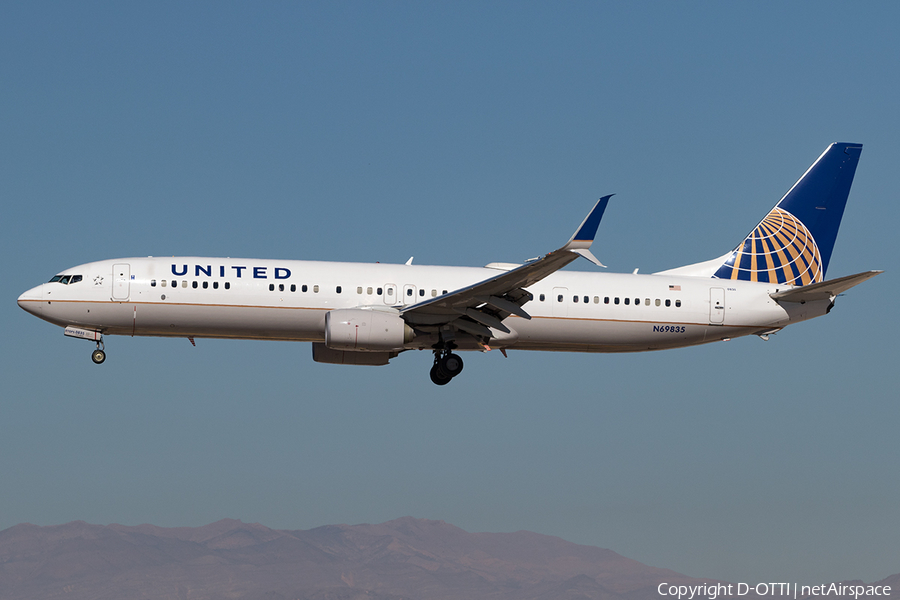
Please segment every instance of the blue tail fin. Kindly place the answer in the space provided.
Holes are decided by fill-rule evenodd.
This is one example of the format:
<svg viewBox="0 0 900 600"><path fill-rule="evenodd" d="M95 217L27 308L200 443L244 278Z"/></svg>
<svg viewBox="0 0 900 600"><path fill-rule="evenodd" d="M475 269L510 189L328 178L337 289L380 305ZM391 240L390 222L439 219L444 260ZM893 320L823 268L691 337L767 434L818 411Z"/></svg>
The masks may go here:
<svg viewBox="0 0 900 600"><path fill-rule="evenodd" d="M795 285L804 285L823 281L827 269L862 148L860 144L834 143L827 149L748 236L729 256L714 274L715 278L764 282Z"/></svg>

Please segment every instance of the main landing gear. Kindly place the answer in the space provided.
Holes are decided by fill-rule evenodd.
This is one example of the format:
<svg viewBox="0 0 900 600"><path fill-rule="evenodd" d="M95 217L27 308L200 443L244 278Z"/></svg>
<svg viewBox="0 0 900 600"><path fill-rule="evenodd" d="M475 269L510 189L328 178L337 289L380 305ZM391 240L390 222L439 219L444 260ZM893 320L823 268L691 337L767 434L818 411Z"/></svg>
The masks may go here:
<svg viewBox="0 0 900 600"><path fill-rule="evenodd" d="M106 359L106 354L103 348L103 344L102 340L97 340L97 347L92 353L91 357L93 362L98 365L103 363Z"/></svg>
<svg viewBox="0 0 900 600"><path fill-rule="evenodd" d="M437 385L446 385L451 379L459 374L463 369L464 365L460 356L454 353L449 349L444 350L434 349L434 364L430 372L431 381Z"/></svg>

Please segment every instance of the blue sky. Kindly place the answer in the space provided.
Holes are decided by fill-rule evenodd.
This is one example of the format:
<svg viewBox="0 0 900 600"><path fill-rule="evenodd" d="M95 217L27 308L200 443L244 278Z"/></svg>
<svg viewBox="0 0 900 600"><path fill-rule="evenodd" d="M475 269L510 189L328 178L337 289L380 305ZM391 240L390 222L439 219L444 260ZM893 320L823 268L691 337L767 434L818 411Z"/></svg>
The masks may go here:
<svg viewBox="0 0 900 600"><path fill-rule="evenodd" d="M898 77L900 7L893 3L364 3L34 3L5 3L0 26L0 175L3 321L8 326L0 346L0 526L85 522L198 526L227 516L292 530L332 523L379 522L406 515L447 521L471 531L531 530L614 550L639 561L696 576L731 580L817 583L827 578L879 579L900 571L898 329L896 276ZM480 266L492 261L518 262L560 246L600 195L615 192L592 250L612 270L650 272L716 257L736 246L831 141L861 142L864 150L828 274L830 278L876 268L888 272L850 291L827 317L790 327L767 342L754 338L691 349L627 356L523 353L467 355L465 374L443 389L430 384L426 353L404 354L384 369L313 364L308 344L109 338L107 364L92 365L89 346L18 309L16 296L67 267L107 257L193 255L397 262ZM569 268L594 270L585 260Z"/></svg>

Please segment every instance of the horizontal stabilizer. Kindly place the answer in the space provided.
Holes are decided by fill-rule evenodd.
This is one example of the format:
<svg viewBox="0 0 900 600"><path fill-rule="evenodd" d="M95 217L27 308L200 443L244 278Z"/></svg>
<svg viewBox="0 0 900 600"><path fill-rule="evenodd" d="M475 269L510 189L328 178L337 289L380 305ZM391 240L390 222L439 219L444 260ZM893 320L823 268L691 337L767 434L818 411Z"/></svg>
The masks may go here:
<svg viewBox="0 0 900 600"><path fill-rule="evenodd" d="M879 270L872 270L827 281L795 288L770 294L773 299L783 302L805 302L819 300L828 300L861 283L883 272Z"/></svg>

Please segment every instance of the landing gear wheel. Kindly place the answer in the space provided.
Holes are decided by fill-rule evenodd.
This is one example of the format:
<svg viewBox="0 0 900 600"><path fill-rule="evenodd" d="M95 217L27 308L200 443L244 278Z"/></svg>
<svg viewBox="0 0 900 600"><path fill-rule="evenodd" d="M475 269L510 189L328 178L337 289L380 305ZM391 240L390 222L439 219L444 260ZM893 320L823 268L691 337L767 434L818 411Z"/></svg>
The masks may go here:
<svg viewBox="0 0 900 600"><path fill-rule="evenodd" d="M430 370L430 375L432 382L436 384L441 386L445 385L451 381L452 377L446 376L436 363Z"/></svg>
<svg viewBox="0 0 900 600"><path fill-rule="evenodd" d="M438 385L445 385L463 370L463 360L457 355L452 353L452 348L436 348L434 351L434 363L431 369L430 374L431 380Z"/></svg>
<svg viewBox="0 0 900 600"><path fill-rule="evenodd" d="M439 360L438 364L438 368L449 377L452 378L460 374L464 366L462 359L457 355L452 353L448 353Z"/></svg>
<svg viewBox="0 0 900 600"><path fill-rule="evenodd" d="M105 361L106 357L105 351L98 348L93 351L91 356L92 360L95 364L101 364Z"/></svg>

